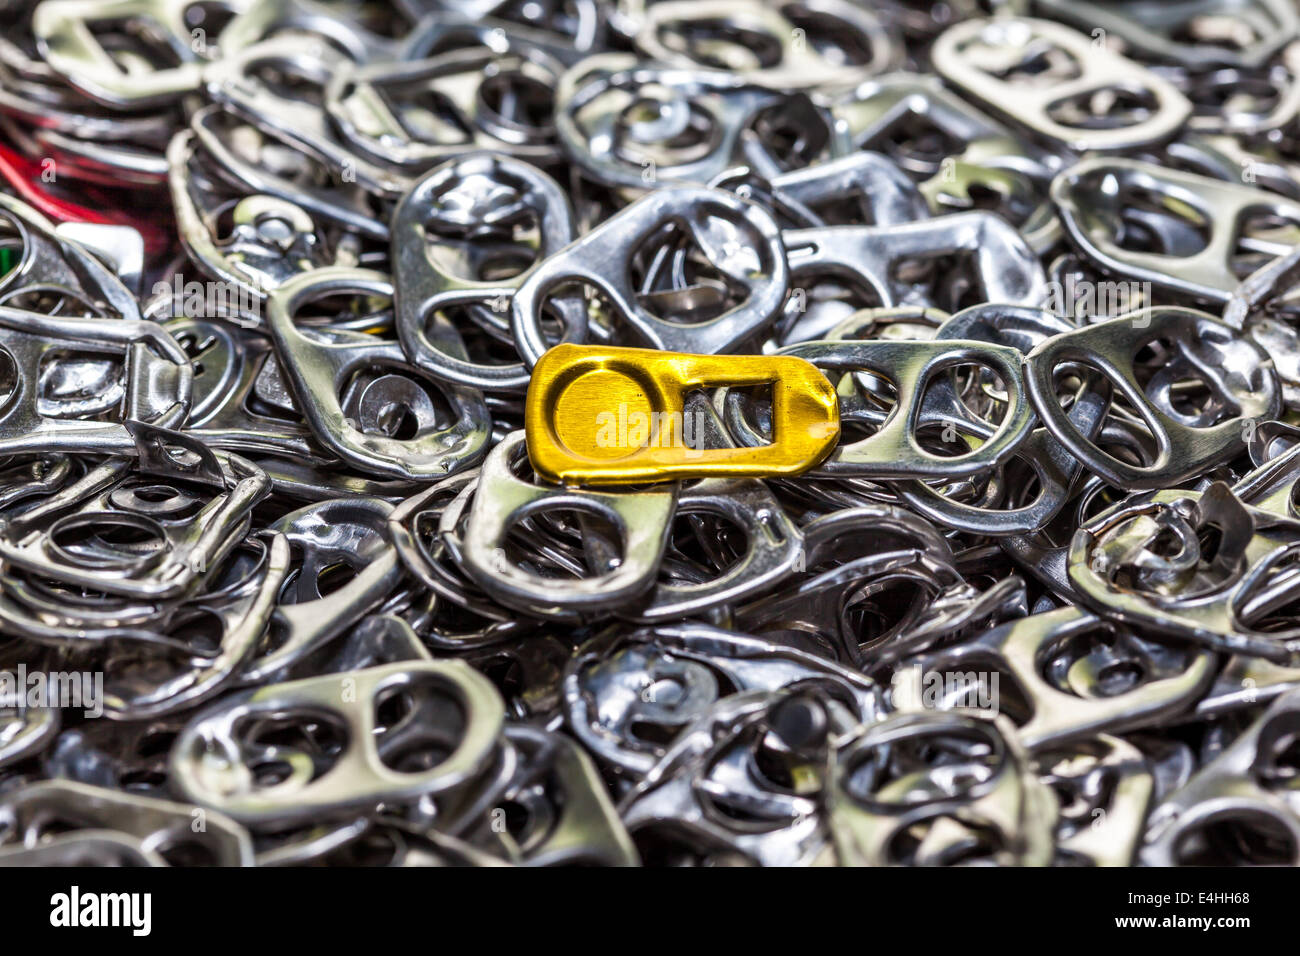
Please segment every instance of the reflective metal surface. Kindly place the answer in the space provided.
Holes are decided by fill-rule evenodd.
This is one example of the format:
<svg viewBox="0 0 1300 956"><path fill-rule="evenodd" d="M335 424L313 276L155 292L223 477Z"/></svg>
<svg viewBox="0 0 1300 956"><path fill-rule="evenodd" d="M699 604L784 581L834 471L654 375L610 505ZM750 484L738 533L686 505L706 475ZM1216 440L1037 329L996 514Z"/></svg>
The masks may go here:
<svg viewBox="0 0 1300 956"><path fill-rule="evenodd" d="M1190 866L1300 863L1295 744L1300 721L1300 17L1292 0L877 0L614 0L351 3L338 0L0 0L0 770L0 865L19 866Z"/></svg>

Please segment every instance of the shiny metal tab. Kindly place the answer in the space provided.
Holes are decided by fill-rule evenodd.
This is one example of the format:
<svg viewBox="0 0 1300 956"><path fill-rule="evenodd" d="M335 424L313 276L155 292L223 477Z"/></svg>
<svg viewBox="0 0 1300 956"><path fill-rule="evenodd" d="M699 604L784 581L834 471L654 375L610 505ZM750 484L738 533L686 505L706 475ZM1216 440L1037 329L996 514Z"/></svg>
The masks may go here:
<svg viewBox="0 0 1300 956"><path fill-rule="evenodd" d="M839 410L833 386L814 366L802 359L780 356L709 356L639 349L562 344L548 351L536 365L527 395L525 418L528 453L534 469L545 479L570 484L614 485L703 477L762 477L799 475L821 462L833 450L839 435ZM758 448L703 448L703 426L686 407L688 392L722 386L742 387L771 386L774 442Z"/></svg>

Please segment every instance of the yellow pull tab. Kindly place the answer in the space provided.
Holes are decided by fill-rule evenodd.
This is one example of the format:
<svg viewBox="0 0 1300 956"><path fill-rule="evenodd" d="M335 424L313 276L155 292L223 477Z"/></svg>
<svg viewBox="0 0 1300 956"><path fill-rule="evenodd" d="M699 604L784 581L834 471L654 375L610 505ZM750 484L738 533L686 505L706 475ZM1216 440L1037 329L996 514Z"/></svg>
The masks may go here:
<svg viewBox="0 0 1300 956"><path fill-rule="evenodd" d="M788 356L697 355L644 349L561 344L546 352L533 369L525 410L527 448L534 471L545 479L568 484L613 485L708 477L768 477L797 475L819 464L836 445L840 432L838 404L834 387L811 362ZM762 447L709 449L703 448L703 422L685 414L686 394L695 389L771 385L773 442Z"/></svg>

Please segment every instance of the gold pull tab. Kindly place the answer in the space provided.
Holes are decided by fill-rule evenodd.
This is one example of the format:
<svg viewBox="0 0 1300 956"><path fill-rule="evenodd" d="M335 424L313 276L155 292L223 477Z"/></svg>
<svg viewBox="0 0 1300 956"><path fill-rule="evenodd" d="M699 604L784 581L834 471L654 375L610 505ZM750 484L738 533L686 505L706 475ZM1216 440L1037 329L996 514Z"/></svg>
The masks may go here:
<svg viewBox="0 0 1300 956"><path fill-rule="evenodd" d="M811 362L788 356L699 355L630 348L561 344L547 351L534 367L526 398L525 421L528 454L535 472L547 480L568 484L611 485L710 477L767 477L799 475L820 463L835 448L839 435L839 410L834 387ZM755 448L704 448L704 423L686 415L686 394L695 389L771 385L773 443Z"/></svg>

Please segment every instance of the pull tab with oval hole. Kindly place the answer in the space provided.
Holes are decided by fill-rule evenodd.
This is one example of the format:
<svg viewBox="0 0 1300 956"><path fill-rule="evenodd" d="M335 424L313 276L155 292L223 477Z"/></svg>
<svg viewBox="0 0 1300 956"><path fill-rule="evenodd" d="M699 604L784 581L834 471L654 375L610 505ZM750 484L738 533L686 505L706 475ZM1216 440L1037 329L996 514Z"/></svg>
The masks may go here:
<svg viewBox="0 0 1300 956"><path fill-rule="evenodd" d="M1051 194L1070 239L1094 265L1110 274L1149 283L1161 290L1218 303L1228 303L1244 282L1238 267L1251 262L1243 253L1262 254L1265 258L1286 255L1293 247L1296 227L1300 224L1300 203L1250 186L1128 159L1094 157L1075 164L1052 180ZM1132 248L1125 236L1129 229L1125 222L1143 216L1144 228L1156 241L1155 249Z"/></svg>
<svg viewBox="0 0 1300 956"><path fill-rule="evenodd" d="M646 64L630 54L608 53L592 56L563 74L556 89L555 128L566 155L593 181L640 192L653 185L711 182L744 159L759 170L780 171L760 137L744 135L761 116L784 111L806 122L799 125L812 141L828 142L831 131L806 94L788 95L755 83L738 82L732 74L720 71Z"/></svg>
<svg viewBox="0 0 1300 956"><path fill-rule="evenodd" d="M200 87L204 61L191 44L192 36L187 17L197 5L188 0L117 0L89 3L84 0L60 0L32 13L31 31L50 67L86 96L116 109L141 109L165 106ZM179 62L162 69L123 69L99 38L106 35L127 36L143 46L139 53L164 51ZM238 13L241 4L213 4L214 8L224 7L227 12Z"/></svg>
<svg viewBox="0 0 1300 956"><path fill-rule="evenodd" d="M638 340L660 349L713 354L730 351L763 331L780 314L788 295L790 275L780 229L769 211L724 190L686 186L666 186L637 200L560 251L535 264L511 298L511 326L517 348L526 365L535 366L550 344L543 329L543 310L555 291L573 282L592 286L607 300L617 324L638 336ZM664 297L636 285L628 268L610 269L611 261L630 261L650 241L670 227L680 228L682 237L689 237L731 290L744 293L744 299L721 314L690 324L664 318L648 307L648 303ZM575 327L565 315L564 341L583 341L589 336L586 322Z"/></svg>
<svg viewBox="0 0 1300 956"><path fill-rule="evenodd" d="M525 420L529 456L536 473L551 481L574 484L611 485L705 477L762 477L799 475L821 462L835 446L840 433L837 397L829 381L809 362L786 356L707 356L639 349L562 344L548 351L536 365L526 399ZM684 412L689 391L725 386L771 386L774 442L763 447L707 449Z"/></svg>
<svg viewBox="0 0 1300 956"><path fill-rule="evenodd" d="M936 42L931 55L936 72L970 99L1014 121L1055 145L1078 151L1131 149L1159 142L1175 134L1192 113L1192 103L1168 80L1071 29L1052 22L1024 17L966 20L948 29ZM1034 57L1050 58L1051 67L1032 84L1012 82L1012 77L1035 70ZM1095 105L1110 101L1111 108L1104 117L1093 113Z"/></svg>
<svg viewBox="0 0 1300 956"><path fill-rule="evenodd" d="M410 364L398 343L364 333L337 330L307 334L295 325L295 315L312 302L338 292L391 297L393 289L386 275L371 270L330 267L302 274L276 289L269 298L267 320L280 372L317 441L344 461L370 474L411 481L433 480L478 463L489 438L488 415L481 392L467 387L436 383ZM438 333L451 349L456 333L449 325ZM446 402L454 420L446 424L439 412L439 399Z"/></svg>
<svg viewBox="0 0 1300 956"><path fill-rule="evenodd" d="M441 380L476 388L523 391L530 378L524 363L492 364L467 359L461 335L447 323L429 322L430 315L453 306L474 310L473 320L508 337L511 332L503 307L533 269L534 263L512 277L491 279L491 270L526 254L527 247L514 240L515 229L536 228L538 233L537 264L567 246L574 237L573 217L564 191L549 175L524 162L483 150L453 158L425 174L397 205L393 215L391 256L395 290L396 326L405 351L414 363ZM562 296L552 304L568 329L585 325L585 305L578 297Z"/></svg>

